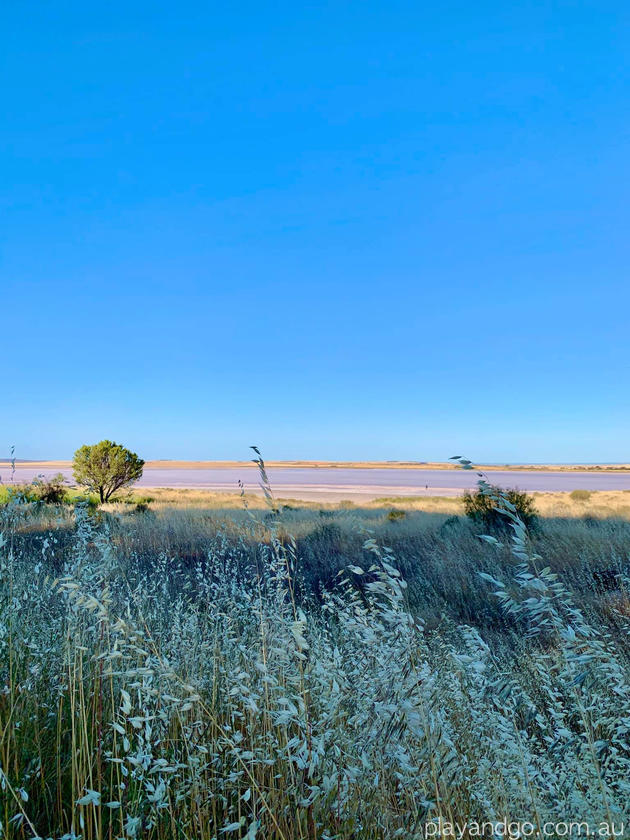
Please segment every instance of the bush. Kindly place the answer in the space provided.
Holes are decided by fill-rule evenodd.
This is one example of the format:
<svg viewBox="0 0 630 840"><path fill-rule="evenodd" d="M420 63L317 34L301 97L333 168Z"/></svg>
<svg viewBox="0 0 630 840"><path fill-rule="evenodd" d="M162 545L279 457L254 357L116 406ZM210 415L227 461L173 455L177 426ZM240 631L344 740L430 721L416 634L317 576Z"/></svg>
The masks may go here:
<svg viewBox="0 0 630 840"><path fill-rule="evenodd" d="M592 496L591 492L587 490L578 489L573 491L569 494L570 499L575 502L588 502Z"/></svg>
<svg viewBox="0 0 630 840"><path fill-rule="evenodd" d="M56 475L47 478L42 476L33 481L33 490L38 501L50 504L61 504L66 500L67 490L64 477L62 473L57 473Z"/></svg>
<svg viewBox="0 0 630 840"><path fill-rule="evenodd" d="M0 504L5 505L11 502L16 502L29 503L38 501L38 497L32 484L12 484L10 485L3 485L0 489Z"/></svg>
<svg viewBox="0 0 630 840"><path fill-rule="evenodd" d="M479 490L473 494L466 492L463 497L464 509L467 517L476 524L483 525L486 529L495 530L509 528L510 520L498 510L497 501L492 497L500 493L516 508L516 512L527 528L535 529L538 522L538 517L533 496L515 489L504 490L497 487L492 487L493 495L489 495Z"/></svg>
<svg viewBox="0 0 630 840"><path fill-rule="evenodd" d="M386 518L390 521L397 521L405 518L407 513L403 510L393 508L389 511Z"/></svg>
<svg viewBox="0 0 630 840"><path fill-rule="evenodd" d="M29 483L3 486L0 491L0 504L5 504L12 500L27 503L63 504L70 501L68 491L63 474L59 473L51 477L40 476Z"/></svg>

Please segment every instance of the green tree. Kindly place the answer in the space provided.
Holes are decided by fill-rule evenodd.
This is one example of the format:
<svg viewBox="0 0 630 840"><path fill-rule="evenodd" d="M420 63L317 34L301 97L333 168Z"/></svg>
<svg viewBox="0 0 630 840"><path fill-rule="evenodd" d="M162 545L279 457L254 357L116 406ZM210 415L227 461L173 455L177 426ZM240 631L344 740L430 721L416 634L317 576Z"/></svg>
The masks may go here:
<svg viewBox="0 0 630 840"><path fill-rule="evenodd" d="M76 483L85 487L91 492L98 493L101 503L108 501L114 492L122 488L130 485L141 477L143 472L144 461L136 454L120 445L108 440L104 440L96 444L82 446L75 452L73 460L73 473Z"/></svg>

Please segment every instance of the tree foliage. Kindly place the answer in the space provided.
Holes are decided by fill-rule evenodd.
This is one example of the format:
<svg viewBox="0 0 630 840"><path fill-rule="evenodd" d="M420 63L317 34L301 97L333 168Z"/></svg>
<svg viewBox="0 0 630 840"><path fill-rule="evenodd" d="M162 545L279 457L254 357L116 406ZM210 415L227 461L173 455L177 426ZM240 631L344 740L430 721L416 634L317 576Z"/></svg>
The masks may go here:
<svg viewBox="0 0 630 840"><path fill-rule="evenodd" d="M136 454L116 443L108 440L104 440L96 444L82 446L75 452L73 462L73 474L76 482L85 487L91 492L98 493L101 502L107 502L117 490L130 485L141 477L143 472L144 461Z"/></svg>

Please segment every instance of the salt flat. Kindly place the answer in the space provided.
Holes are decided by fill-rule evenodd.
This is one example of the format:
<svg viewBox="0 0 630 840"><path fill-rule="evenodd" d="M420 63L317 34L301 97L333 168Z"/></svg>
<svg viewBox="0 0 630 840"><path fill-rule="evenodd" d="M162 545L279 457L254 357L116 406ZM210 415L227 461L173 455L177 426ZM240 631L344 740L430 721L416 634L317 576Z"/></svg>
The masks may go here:
<svg viewBox="0 0 630 840"><path fill-rule="evenodd" d="M341 499L368 500L388 496L456 496L476 486L477 476L474 471L443 469L408 469L392 467L365 468L289 467L268 467L268 474L274 493L279 497L309 500L336 501ZM492 483L505 487L513 487L532 492L569 492L576 489L595 491L630 490L630 472L503 470L493 469L488 476ZM250 466L243 465L236 467L172 468L147 466L137 486L149 488L178 488L201 489L234 493L238 491L238 481L242 481L247 492L259 492L258 472ZM60 472L72 483L71 467L42 464L37 466L17 464L13 476L14 483L28 482L39 475L49 475ZM11 466L0 466L0 478L4 484L10 484L12 479Z"/></svg>

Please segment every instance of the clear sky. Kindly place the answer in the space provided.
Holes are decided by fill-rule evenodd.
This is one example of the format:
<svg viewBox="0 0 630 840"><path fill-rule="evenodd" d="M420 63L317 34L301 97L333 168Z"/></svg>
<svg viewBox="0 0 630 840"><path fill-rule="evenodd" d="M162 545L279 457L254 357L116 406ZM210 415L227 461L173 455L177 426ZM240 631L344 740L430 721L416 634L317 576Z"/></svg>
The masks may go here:
<svg viewBox="0 0 630 840"><path fill-rule="evenodd" d="M112 437L148 458L243 458L255 442L267 458L443 459L460 452L480 461L630 461L629 95L630 7L625 2L340 2L325 3L59 2L5 3L0 14L3 105L0 116L2 388L0 455L14 443L18 458L67 457L81 444Z"/></svg>

